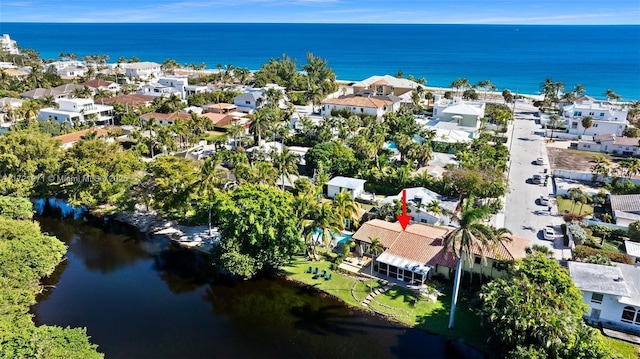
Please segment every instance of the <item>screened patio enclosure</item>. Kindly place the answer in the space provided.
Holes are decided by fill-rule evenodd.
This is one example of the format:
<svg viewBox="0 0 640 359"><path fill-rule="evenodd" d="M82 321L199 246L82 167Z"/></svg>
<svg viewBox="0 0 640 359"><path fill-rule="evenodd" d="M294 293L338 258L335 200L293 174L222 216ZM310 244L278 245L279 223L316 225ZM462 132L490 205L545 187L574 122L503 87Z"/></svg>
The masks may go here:
<svg viewBox="0 0 640 359"><path fill-rule="evenodd" d="M385 252L376 259L378 266L378 273L391 277L416 285L424 284L426 280L430 278L430 270L432 266L413 261L391 254Z"/></svg>

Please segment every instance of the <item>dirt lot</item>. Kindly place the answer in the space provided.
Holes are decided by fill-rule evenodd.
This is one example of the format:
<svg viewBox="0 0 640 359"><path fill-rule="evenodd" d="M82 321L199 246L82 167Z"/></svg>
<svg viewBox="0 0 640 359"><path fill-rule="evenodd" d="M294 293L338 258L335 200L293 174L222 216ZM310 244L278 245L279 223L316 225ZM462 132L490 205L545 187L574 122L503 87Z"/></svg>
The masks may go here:
<svg viewBox="0 0 640 359"><path fill-rule="evenodd" d="M561 169L585 172L591 172L591 168L595 163L594 158L598 155L603 156L613 164L614 164L623 160L627 157L613 156L608 154L575 150L569 149L565 149L548 146L547 149L551 169Z"/></svg>

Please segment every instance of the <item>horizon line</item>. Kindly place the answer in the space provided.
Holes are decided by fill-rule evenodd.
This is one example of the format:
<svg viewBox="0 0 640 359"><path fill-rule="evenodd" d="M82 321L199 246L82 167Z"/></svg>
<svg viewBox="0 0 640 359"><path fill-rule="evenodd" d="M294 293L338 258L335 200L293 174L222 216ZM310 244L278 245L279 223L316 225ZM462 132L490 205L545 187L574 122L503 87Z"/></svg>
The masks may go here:
<svg viewBox="0 0 640 359"><path fill-rule="evenodd" d="M270 21L258 22L253 21L247 22L233 22L219 21L215 22L195 21L144 21L140 22L136 21L107 21L103 22L83 21L72 22L64 21L10 21L3 24L97 24L188 24L263 24L282 25L286 24L297 25L456 25L460 26L469 25L498 26L640 26L640 23L604 24L585 24L578 23L574 24L558 23L541 24L531 23L470 23L460 22L438 23L405 23L383 22L268 22Z"/></svg>

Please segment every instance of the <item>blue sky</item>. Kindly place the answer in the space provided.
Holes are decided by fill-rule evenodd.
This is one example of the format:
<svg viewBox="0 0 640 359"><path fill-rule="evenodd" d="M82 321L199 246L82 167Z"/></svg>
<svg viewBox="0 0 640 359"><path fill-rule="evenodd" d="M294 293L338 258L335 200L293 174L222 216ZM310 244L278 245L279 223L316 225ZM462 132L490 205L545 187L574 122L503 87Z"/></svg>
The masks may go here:
<svg viewBox="0 0 640 359"><path fill-rule="evenodd" d="M282 22L319 23L441 23L464 24L640 24L640 0L473 0L254 0L112 0L108 1L90 0L1 0L0 5L0 22Z"/></svg>

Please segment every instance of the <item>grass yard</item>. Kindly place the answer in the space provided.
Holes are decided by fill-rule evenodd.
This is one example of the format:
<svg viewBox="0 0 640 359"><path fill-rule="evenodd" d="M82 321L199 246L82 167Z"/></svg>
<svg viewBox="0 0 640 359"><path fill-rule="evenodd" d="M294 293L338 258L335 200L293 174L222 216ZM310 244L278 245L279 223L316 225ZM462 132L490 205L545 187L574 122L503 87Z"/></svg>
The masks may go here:
<svg viewBox="0 0 640 359"><path fill-rule="evenodd" d="M621 355L625 359L636 359L640 358L640 346L635 345L624 341L608 337L605 337L605 341L609 347Z"/></svg>
<svg viewBox="0 0 640 359"><path fill-rule="evenodd" d="M394 288L384 293L376 296L370 303L370 308L389 315L408 326L417 327L428 332L449 337L460 338L472 345L483 350L487 350L486 338L478 316L470 309L469 300L461 295L457 306L456 313L455 329L447 330L451 300L451 287L446 287L443 294L434 302L416 292L403 288ZM312 262L299 258L287 266L280 268L292 279L312 286L337 297L351 305L366 310L360 303L369 293L371 280L358 280L330 270L331 263L324 261ZM320 278L314 280L312 274L306 273L310 265L314 270L317 266L320 274L324 270L332 274L332 279L328 281ZM373 284L374 289L382 287L382 283L374 279Z"/></svg>
<svg viewBox="0 0 640 359"><path fill-rule="evenodd" d="M572 206L573 206L573 213L583 215L581 216L589 215L593 215L594 211L593 207L588 204L583 204L581 213L580 213L581 203L576 203L574 207L573 202L569 199L565 199L561 197L557 197L558 212L562 214L567 213L572 213Z"/></svg>

